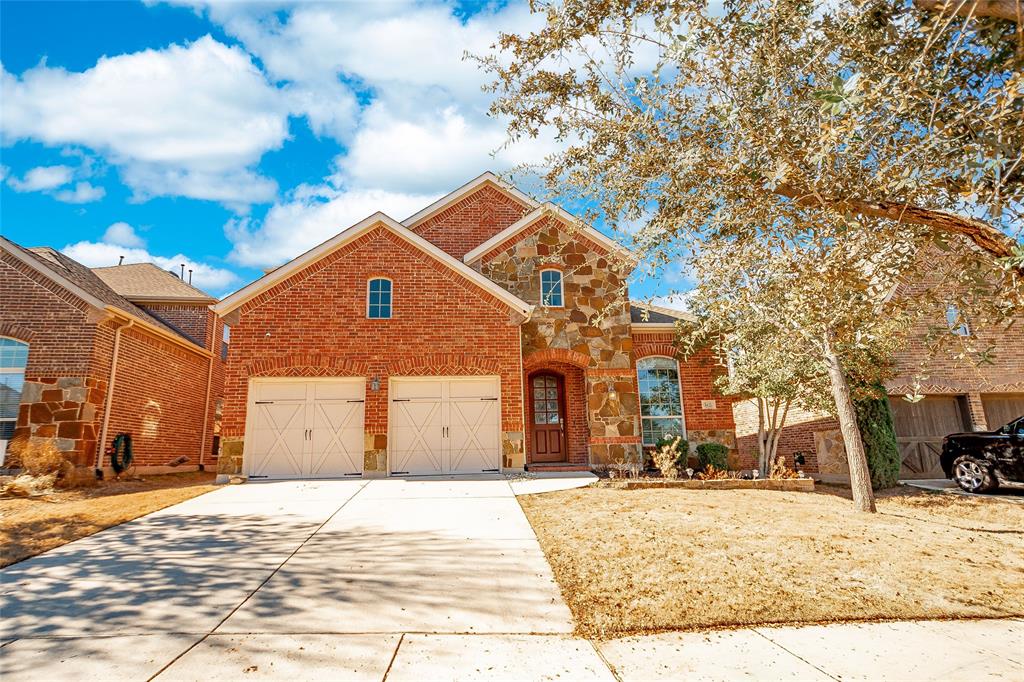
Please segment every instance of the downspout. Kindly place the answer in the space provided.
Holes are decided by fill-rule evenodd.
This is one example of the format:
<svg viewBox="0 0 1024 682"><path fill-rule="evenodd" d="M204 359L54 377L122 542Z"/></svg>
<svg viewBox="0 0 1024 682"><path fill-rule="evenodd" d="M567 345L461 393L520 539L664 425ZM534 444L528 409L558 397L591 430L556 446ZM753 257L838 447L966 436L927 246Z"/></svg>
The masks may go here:
<svg viewBox="0 0 1024 682"><path fill-rule="evenodd" d="M99 442L97 447L96 466L97 477L102 475L103 459L105 444L107 440L114 392L119 353L119 349L122 330L134 326L134 320L129 320L128 323L117 327L115 331L110 371L104 407L104 414Z"/></svg>
<svg viewBox="0 0 1024 682"><path fill-rule="evenodd" d="M210 397L212 380L212 373L214 360L211 354L209 361L206 389L206 394L204 406L203 423L199 455L199 470L204 471L204 464L205 446L207 442L207 429L209 418Z"/></svg>

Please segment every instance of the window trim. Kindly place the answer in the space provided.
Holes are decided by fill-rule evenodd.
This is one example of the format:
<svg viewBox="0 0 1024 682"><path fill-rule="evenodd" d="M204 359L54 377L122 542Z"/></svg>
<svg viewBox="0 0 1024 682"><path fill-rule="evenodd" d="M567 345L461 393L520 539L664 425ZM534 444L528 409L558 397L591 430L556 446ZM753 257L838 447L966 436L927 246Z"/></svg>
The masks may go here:
<svg viewBox="0 0 1024 682"><path fill-rule="evenodd" d="M19 367L0 367L0 372L7 373L14 373L20 370L22 381L22 387L19 393L19 405L24 392L24 382L27 371L28 359L28 355L31 351L31 344L24 340L8 336L0 336L0 339L13 341L18 344L23 345L26 349L25 364ZM6 455L6 446L9 441L6 439L0 439L0 464L2 464ZM12 418L0 417L0 421L5 422L13 422L16 427L17 421L17 414Z"/></svg>
<svg viewBox="0 0 1024 682"><path fill-rule="evenodd" d="M389 320L393 318L394 294L394 282L392 278L384 276L372 276L367 279L365 299L365 311L366 319L373 320ZM372 282L381 280L389 282L388 292L390 297L390 301L388 305L388 315L385 317L374 317L370 315L370 289Z"/></svg>
<svg viewBox="0 0 1024 682"><path fill-rule="evenodd" d="M677 358L659 354L653 354L637 358L635 362L636 368L635 374L637 386L638 406L638 414L640 421L640 429L641 447L655 447L656 443L650 444L644 443L644 434L643 423L645 419L680 419L682 426L682 438L688 441L688 434L686 422L684 397L682 388L680 363ZM641 362L653 359L666 359L675 363L677 378L677 387L678 388L681 415L666 415L655 417L644 417L643 412L639 374Z"/></svg>
<svg viewBox="0 0 1024 682"><path fill-rule="evenodd" d="M564 277L564 272L560 269L553 267L545 267L539 271L540 299L540 305L544 307L553 308L565 308ZM545 272L554 272L558 273L558 293L561 303L557 304L549 304L544 302L544 281L543 277Z"/></svg>

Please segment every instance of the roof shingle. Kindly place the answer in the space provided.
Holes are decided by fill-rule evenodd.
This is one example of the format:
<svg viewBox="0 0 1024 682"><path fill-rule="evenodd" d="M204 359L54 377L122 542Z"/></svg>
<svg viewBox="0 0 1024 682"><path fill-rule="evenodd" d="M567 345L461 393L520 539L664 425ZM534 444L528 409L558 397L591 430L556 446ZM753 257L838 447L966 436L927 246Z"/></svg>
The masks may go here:
<svg viewBox="0 0 1024 682"><path fill-rule="evenodd" d="M217 300L205 292L183 281L174 274L152 263L139 263L97 268L91 270L112 289L126 298L134 301L175 300L212 303Z"/></svg>

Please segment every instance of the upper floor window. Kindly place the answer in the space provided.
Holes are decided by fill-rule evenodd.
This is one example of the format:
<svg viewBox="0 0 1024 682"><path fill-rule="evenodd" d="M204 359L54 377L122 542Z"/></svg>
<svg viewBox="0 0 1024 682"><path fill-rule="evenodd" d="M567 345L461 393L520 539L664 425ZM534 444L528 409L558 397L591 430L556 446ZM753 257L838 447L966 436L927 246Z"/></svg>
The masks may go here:
<svg viewBox="0 0 1024 682"><path fill-rule="evenodd" d="M541 280L541 305L552 307L561 307L564 305L563 286L563 276L561 271L552 269L542 270L540 274Z"/></svg>
<svg viewBox="0 0 1024 682"><path fill-rule="evenodd" d="M367 316L371 319L390 319L392 315L392 284L391 280L383 278L376 278L370 280L368 284L368 303Z"/></svg>
<svg viewBox="0 0 1024 682"><path fill-rule="evenodd" d="M5 443L12 437L18 415L21 394L23 389L25 372L29 347L26 343L10 338L0 337L0 458L2 458Z"/></svg>
<svg viewBox="0 0 1024 682"><path fill-rule="evenodd" d="M685 438L685 425L683 417L679 378L678 364L675 359L664 357L648 357L637 361L638 380L643 444L647 446L654 446L665 436L679 436Z"/></svg>
<svg viewBox="0 0 1024 682"><path fill-rule="evenodd" d="M946 319L948 327L953 334L960 336L970 336L970 329L965 318L961 313L959 307L954 304L949 304L946 310Z"/></svg>

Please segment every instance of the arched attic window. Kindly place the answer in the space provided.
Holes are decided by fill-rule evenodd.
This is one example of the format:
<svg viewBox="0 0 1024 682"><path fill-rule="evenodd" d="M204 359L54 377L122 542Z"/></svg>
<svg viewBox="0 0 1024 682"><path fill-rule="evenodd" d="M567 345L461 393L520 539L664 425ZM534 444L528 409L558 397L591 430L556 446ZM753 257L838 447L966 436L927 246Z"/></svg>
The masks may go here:
<svg viewBox="0 0 1024 682"><path fill-rule="evenodd" d="M392 316L392 280L385 278L374 278L369 280L368 285L367 302L367 317L370 319L390 319Z"/></svg>
<svg viewBox="0 0 1024 682"><path fill-rule="evenodd" d="M549 307L564 307L563 274L560 270L554 269L545 269L540 271L541 297L541 305Z"/></svg>

